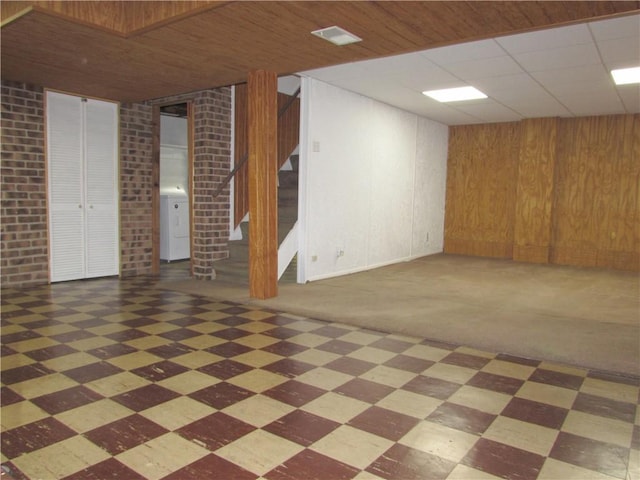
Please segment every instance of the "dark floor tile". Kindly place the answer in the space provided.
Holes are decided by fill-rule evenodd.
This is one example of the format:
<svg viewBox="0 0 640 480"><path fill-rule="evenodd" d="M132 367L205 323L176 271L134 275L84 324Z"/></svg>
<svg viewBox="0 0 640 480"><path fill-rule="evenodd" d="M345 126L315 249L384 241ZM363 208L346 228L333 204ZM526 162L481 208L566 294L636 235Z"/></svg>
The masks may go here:
<svg viewBox="0 0 640 480"><path fill-rule="evenodd" d="M264 335L270 336L276 338L282 339L286 339L294 337L301 334L301 331L282 326L280 326L273 329L263 332Z"/></svg>
<svg viewBox="0 0 640 480"><path fill-rule="evenodd" d="M230 327L234 327L246 324L251 322L252 321L248 319L243 317L234 316L230 316L228 317L217 320L216 319L216 323L219 323Z"/></svg>
<svg viewBox="0 0 640 480"><path fill-rule="evenodd" d="M545 459L543 456L483 438L480 438L462 460L461 463L481 471L503 478L522 480L535 480L538 476Z"/></svg>
<svg viewBox="0 0 640 480"><path fill-rule="evenodd" d="M96 335L90 332L83 330L78 330L76 331L72 331L52 336L52 338L61 343L68 343L85 339L95 337ZM109 323L107 322L101 321L101 323Z"/></svg>
<svg viewBox="0 0 640 480"><path fill-rule="evenodd" d="M390 480L423 480L427 479L431 480L446 479L457 464L438 456L424 452L399 444L395 444L380 457L367 467L366 471L377 476Z"/></svg>
<svg viewBox="0 0 640 480"><path fill-rule="evenodd" d="M122 372L123 370L107 362L98 362L88 365L74 368L63 372L68 377L80 383L86 383Z"/></svg>
<svg viewBox="0 0 640 480"><path fill-rule="evenodd" d="M132 353L138 351L137 349L131 346L125 344L117 343L109 345L87 351L90 354L96 357L104 360Z"/></svg>
<svg viewBox="0 0 640 480"><path fill-rule="evenodd" d="M378 340L368 345L371 347L377 348L388 351L397 353L401 353L415 345L411 343L398 340L391 338L386 337Z"/></svg>
<svg viewBox="0 0 640 480"><path fill-rule="evenodd" d="M3 334L1 338L3 344L7 345L12 343L19 342L36 338L41 337L41 335L31 330L25 330L17 332L10 334Z"/></svg>
<svg viewBox="0 0 640 480"><path fill-rule="evenodd" d="M176 433L189 440L204 446L209 450L214 451L224 446L255 430L255 427L228 415L222 412L215 412L178 429Z"/></svg>
<svg viewBox="0 0 640 480"><path fill-rule="evenodd" d="M230 327L225 329L224 329L213 332L210 335L214 336L228 340L232 340L253 334L245 330Z"/></svg>
<svg viewBox="0 0 640 480"><path fill-rule="evenodd" d="M352 331L351 330L338 327L331 325L327 325L313 331L314 334L323 336L331 338L337 338L342 336Z"/></svg>
<svg viewBox="0 0 640 480"><path fill-rule="evenodd" d="M4 462L1 466L2 475L6 477L8 476L7 480L30 480L22 471L11 462Z"/></svg>
<svg viewBox="0 0 640 480"><path fill-rule="evenodd" d="M283 359L262 367L262 369L285 376L289 378L294 378L308 371L313 370L316 366L308 363L287 358Z"/></svg>
<svg viewBox="0 0 640 480"><path fill-rule="evenodd" d="M560 429L568 413L567 409L530 400L514 397L502 411L501 415L527 422L532 423L554 429Z"/></svg>
<svg viewBox="0 0 640 480"><path fill-rule="evenodd" d="M459 347L458 345L443 342L427 339L420 341L420 345L424 345L436 348L452 351Z"/></svg>
<svg viewBox="0 0 640 480"><path fill-rule="evenodd" d="M358 349L362 348L362 346L349 342L338 340L331 340L314 348L316 349L329 352L334 353L341 355L346 355Z"/></svg>
<svg viewBox="0 0 640 480"><path fill-rule="evenodd" d="M0 406L7 406L24 400L24 398L20 395L15 392L8 387L3 386L0 390Z"/></svg>
<svg viewBox="0 0 640 480"><path fill-rule="evenodd" d="M176 342L193 337L202 335L202 333L191 330L187 328L179 328L174 330L173 330L159 334L160 337L166 338Z"/></svg>
<svg viewBox="0 0 640 480"><path fill-rule="evenodd" d="M372 404L381 400L395 390L393 387L358 378L355 378L334 389L334 392L354 398Z"/></svg>
<svg viewBox="0 0 640 480"><path fill-rule="evenodd" d="M225 382L220 382L220 383L200 390L190 394L189 397L208 405L218 409L223 409L230 405L238 402L254 395L254 392L245 389Z"/></svg>
<svg viewBox="0 0 640 480"><path fill-rule="evenodd" d="M162 358L168 359L189 353L196 350L180 343L171 343L169 344L162 345L148 349L147 352Z"/></svg>
<svg viewBox="0 0 640 480"><path fill-rule="evenodd" d="M478 370L482 368L492 360L490 359L476 356L457 352L452 352L452 353L443 358L441 361L443 363L465 367L474 369Z"/></svg>
<svg viewBox="0 0 640 480"><path fill-rule="evenodd" d="M479 372L466 383L468 385L493 391L510 395L514 395L524 383L524 381L519 379L494 374L485 372Z"/></svg>
<svg viewBox="0 0 640 480"><path fill-rule="evenodd" d="M0 375L1 380L5 385L9 385L44 376L49 374L56 373L52 370L47 368L39 363L38 363L28 365L6 370L1 372Z"/></svg>
<svg viewBox="0 0 640 480"><path fill-rule="evenodd" d="M383 365L405 371L409 371L415 373L420 373L436 363L435 362L410 356L400 354L386 361Z"/></svg>
<svg viewBox="0 0 640 480"><path fill-rule="evenodd" d="M126 330L109 334L104 336L118 342L124 342L140 338L149 336L150 334L141 331L134 328L131 328Z"/></svg>
<svg viewBox="0 0 640 480"><path fill-rule="evenodd" d="M120 462L114 458L110 458L99 463L65 477L61 480L145 480L145 477L144 477Z"/></svg>
<svg viewBox="0 0 640 480"><path fill-rule="evenodd" d="M295 407L300 407L326 393L323 389L294 380L289 381L262 392L262 394L279 401L286 403Z"/></svg>
<svg viewBox="0 0 640 480"><path fill-rule="evenodd" d="M109 323L111 323L98 317L77 321L78 322L73 322L73 326L77 328L83 329L87 329L104 325ZM90 336L93 335L88 332L84 332L89 334ZM63 341L68 342L70 340L65 340ZM61 335L66 335L66 333L65 333ZM72 331L68 333L73 333ZM57 340L60 341L64 340Z"/></svg>
<svg viewBox="0 0 640 480"><path fill-rule="evenodd" d="M533 373L528 380L575 390L579 390L584 380L584 377L564 373L537 368Z"/></svg>
<svg viewBox="0 0 640 480"><path fill-rule="evenodd" d="M0 348L0 356L4 357L5 356L12 355L18 353L17 351L13 349L6 345L1 345Z"/></svg>
<svg viewBox="0 0 640 480"><path fill-rule="evenodd" d="M286 325L296 322L297 320L281 315L275 314L272 316L261 320L262 323L266 323L279 326L277 327L283 327ZM296 330L291 330L296 332L296 334L300 334L300 331ZM273 332L273 330L269 330L269 332ZM291 329L286 329L289 330Z"/></svg>
<svg viewBox="0 0 640 480"><path fill-rule="evenodd" d="M48 317L48 318L25 323L21 323L21 326L30 330L34 330L45 327L50 327L61 324L63 323L53 319L57 316L59 316L59 311L53 312L44 312L40 314Z"/></svg>
<svg viewBox="0 0 640 480"><path fill-rule="evenodd" d="M266 426L262 429L269 432L307 447L327 435L340 426L340 424L331 420L300 410L295 410Z"/></svg>
<svg viewBox="0 0 640 480"><path fill-rule="evenodd" d="M232 306L222 309L219 311L233 315L237 315L243 313L245 313L251 311L249 308L242 307L237 305L232 305Z"/></svg>
<svg viewBox="0 0 640 480"><path fill-rule="evenodd" d="M135 314L140 316L141 317L148 317L165 313L167 312L161 308L153 307L143 309L137 310L136 309ZM165 302L160 301L160 302L154 302L159 305L160 305ZM147 305L151 305L148 302ZM136 327L141 325L135 325Z"/></svg>
<svg viewBox="0 0 640 480"><path fill-rule="evenodd" d="M48 413L53 415L97 401L105 397L81 385L44 395L31 400L34 404L41 408Z"/></svg>
<svg viewBox="0 0 640 480"><path fill-rule="evenodd" d="M168 432L165 428L137 414L130 416L97 428L85 433L84 436L92 442L112 455L116 455L164 434Z"/></svg>
<svg viewBox="0 0 640 480"><path fill-rule="evenodd" d="M298 354L309 349L310 348L290 342L285 341L281 341L265 347L261 349L261 350L276 354L281 356L288 357Z"/></svg>
<svg viewBox="0 0 640 480"><path fill-rule="evenodd" d="M255 480L258 476L212 453L162 478L162 480L203 480L208 479L249 480Z"/></svg>
<svg viewBox="0 0 640 480"><path fill-rule="evenodd" d="M580 392L579 392L571 409L587 413L633 423L635 417L636 405L632 403L628 403Z"/></svg>
<svg viewBox="0 0 640 480"><path fill-rule="evenodd" d="M469 433L478 434L482 434L497 417L494 415L464 406L445 402L427 417L428 421L446 426Z"/></svg>
<svg viewBox="0 0 640 480"><path fill-rule="evenodd" d="M311 450L305 449L288 460L265 475L265 478L269 480L298 480L302 479L309 480L347 480L352 478L359 473L359 470L351 466Z"/></svg>
<svg viewBox="0 0 640 480"><path fill-rule="evenodd" d="M54 345L40 349L27 352L25 352L25 355L39 362L49 360L55 358L61 357L67 355L78 352L77 350L64 344Z"/></svg>
<svg viewBox="0 0 640 480"><path fill-rule="evenodd" d="M206 349L204 350L222 357L229 358L246 353L253 350L251 348L243 345L232 342L227 342Z"/></svg>
<svg viewBox="0 0 640 480"><path fill-rule="evenodd" d="M113 400L134 411L139 412L152 407L173 399L180 396L178 393L155 384L150 384L112 397Z"/></svg>
<svg viewBox="0 0 640 480"><path fill-rule="evenodd" d="M151 381L156 382L166 379L185 372L189 370L188 368L177 364L167 360L159 362L153 364L131 370L131 372L141 377Z"/></svg>
<svg viewBox="0 0 640 480"><path fill-rule="evenodd" d="M225 380L249 371L254 369L246 364L227 359L226 359L221 361L204 366L197 369L199 371L220 379Z"/></svg>
<svg viewBox="0 0 640 480"><path fill-rule="evenodd" d="M520 357L502 353L496 356L496 359L518 364L528 366L538 367L542 363L538 360L536 360Z"/></svg>
<svg viewBox="0 0 640 480"><path fill-rule="evenodd" d="M446 400L462 386L459 384L431 377L420 375L418 375L402 387L402 389L416 393L436 398L442 400Z"/></svg>
<svg viewBox="0 0 640 480"><path fill-rule="evenodd" d="M631 444L631 448L636 450L640 450L640 426L638 425L634 425L633 430Z"/></svg>
<svg viewBox="0 0 640 480"><path fill-rule="evenodd" d="M128 320L121 322L121 324L134 328L138 328L157 323L161 323L159 321L143 316ZM158 313L165 313L161 309ZM140 311L137 311L136 314L141 315Z"/></svg>
<svg viewBox="0 0 640 480"><path fill-rule="evenodd" d="M597 471L601 473L622 479L626 477L629 455L629 449L616 445L590 439L564 432L560 432L548 457L585 468Z"/></svg>
<svg viewBox="0 0 640 480"><path fill-rule="evenodd" d="M170 323L181 326L185 326L198 324L204 322L204 320L195 317L193 316L209 311L205 309L197 306L189 306L184 308L172 311L185 315L185 317L169 321L168 323Z"/></svg>
<svg viewBox="0 0 640 480"><path fill-rule="evenodd" d="M375 406L373 406L350 420L348 425L393 441L397 441L401 438L419 422L419 419L396 412Z"/></svg>
<svg viewBox="0 0 640 480"><path fill-rule="evenodd" d="M590 370L587 375L589 378L593 378L607 381L611 382L624 384L634 386L640 386L640 377L638 376L627 375L611 372L606 372L596 371Z"/></svg>
<svg viewBox="0 0 640 480"><path fill-rule="evenodd" d="M40 449L76 435L74 431L52 417L49 417L42 420L25 425L3 432L0 441L2 446L1 451L7 458L12 459L20 455Z"/></svg>
<svg viewBox="0 0 640 480"><path fill-rule="evenodd" d="M375 367L376 364L358 359L349 357L345 357L343 356L324 365L325 368L327 368L354 376L359 376Z"/></svg>

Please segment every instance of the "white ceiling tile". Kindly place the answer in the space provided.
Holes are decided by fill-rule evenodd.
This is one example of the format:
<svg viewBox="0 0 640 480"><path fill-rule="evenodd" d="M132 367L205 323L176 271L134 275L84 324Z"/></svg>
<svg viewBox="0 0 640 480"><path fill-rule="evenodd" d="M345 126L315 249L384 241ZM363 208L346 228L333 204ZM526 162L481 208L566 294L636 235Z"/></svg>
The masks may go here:
<svg viewBox="0 0 640 480"><path fill-rule="evenodd" d="M624 107L618 96L613 97L609 96L599 96L590 98L583 96L577 95L570 98L561 98L562 103L576 116L606 115L609 114L621 114L625 113Z"/></svg>
<svg viewBox="0 0 640 480"><path fill-rule="evenodd" d="M609 69L620 68L624 68L636 66L640 66L640 39L637 37L624 37L602 41L597 44L604 63Z"/></svg>
<svg viewBox="0 0 640 480"><path fill-rule="evenodd" d="M515 54L539 51L583 44L592 43L592 38L586 25L582 24L556 29L552 29L513 35L497 38L496 40L509 54Z"/></svg>
<svg viewBox="0 0 640 480"><path fill-rule="evenodd" d="M355 63L349 63L340 65L301 72L300 74L328 82L332 80L346 78L351 78L366 75L366 71L361 68Z"/></svg>
<svg viewBox="0 0 640 480"><path fill-rule="evenodd" d="M557 116L562 117L571 116L571 112L563 105L552 97L549 97L547 100L531 102L527 99L522 101L522 103L514 102L510 104L511 108L521 114L524 118L553 117Z"/></svg>
<svg viewBox="0 0 640 480"><path fill-rule="evenodd" d="M509 56L503 55L503 56L484 59L478 59L446 65L446 69L453 74L458 77L465 80L506 75L520 73L523 71L517 63Z"/></svg>
<svg viewBox="0 0 640 480"><path fill-rule="evenodd" d="M617 89L618 94L621 98L627 112L628 113L640 113L640 85L625 85L623 86L618 86Z"/></svg>
<svg viewBox="0 0 640 480"><path fill-rule="evenodd" d="M593 22L588 25L593 34L594 38L598 41L606 40L624 37L640 37L640 15L635 14L630 16Z"/></svg>
<svg viewBox="0 0 640 480"><path fill-rule="evenodd" d="M378 74L384 74L402 71L402 72L419 70L428 70L438 67L419 53L414 53L357 62L358 67L362 68L371 73Z"/></svg>
<svg viewBox="0 0 640 480"><path fill-rule="evenodd" d="M515 121L523 119L521 115L507 107L494 101L486 101L483 103L469 104L456 104L455 108L460 111L489 122Z"/></svg>
<svg viewBox="0 0 640 480"><path fill-rule="evenodd" d="M493 40L481 40L483 41L471 42L432 49L421 52L421 55L439 65L447 65L455 63L499 56L503 56L506 52Z"/></svg>
<svg viewBox="0 0 640 480"><path fill-rule="evenodd" d="M546 87L561 84L574 84L578 82L591 82L602 83L611 81L610 74L602 64L591 64L593 65L580 66L569 68L565 68L537 71L531 73L531 76L542 85Z"/></svg>
<svg viewBox="0 0 640 480"><path fill-rule="evenodd" d="M533 72L552 69L563 68L586 65L591 65L600 63L600 58L597 50L594 44L590 43L548 50L539 50L531 52L517 54L513 55L516 60L525 70Z"/></svg>

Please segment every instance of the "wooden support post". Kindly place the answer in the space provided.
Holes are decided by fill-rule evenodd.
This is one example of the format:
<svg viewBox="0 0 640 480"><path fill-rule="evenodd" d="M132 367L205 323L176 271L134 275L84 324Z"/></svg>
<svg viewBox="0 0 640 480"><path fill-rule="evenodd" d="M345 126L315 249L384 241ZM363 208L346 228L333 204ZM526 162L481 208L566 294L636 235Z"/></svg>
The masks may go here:
<svg viewBox="0 0 640 480"><path fill-rule="evenodd" d="M277 73L259 70L250 72L248 79L248 153L249 207L249 292L251 298L265 299L277 296L278 239L277 231Z"/></svg>

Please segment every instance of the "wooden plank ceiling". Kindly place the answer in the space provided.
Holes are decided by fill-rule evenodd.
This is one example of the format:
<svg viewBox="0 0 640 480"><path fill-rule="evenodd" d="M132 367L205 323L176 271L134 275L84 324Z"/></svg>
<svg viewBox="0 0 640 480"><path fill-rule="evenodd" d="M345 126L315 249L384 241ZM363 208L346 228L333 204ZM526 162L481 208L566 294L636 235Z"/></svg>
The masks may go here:
<svg viewBox="0 0 640 480"><path fill-rule="evenodd" d="M252 1L120 2L116 1L84 2L13 2L4 0L2 4L2 79L21 81L80 94L122 101L139 101L245 82L249 71L263 69L283 75L321 67L427 49L433 47L623 14L640 10L640 1L609 2L605 1L513 1L509 2L483 1L435 2L375 1ZM363 38L361 43L338 47L311 35L310 31L334 25L340 26Z"/></svg>

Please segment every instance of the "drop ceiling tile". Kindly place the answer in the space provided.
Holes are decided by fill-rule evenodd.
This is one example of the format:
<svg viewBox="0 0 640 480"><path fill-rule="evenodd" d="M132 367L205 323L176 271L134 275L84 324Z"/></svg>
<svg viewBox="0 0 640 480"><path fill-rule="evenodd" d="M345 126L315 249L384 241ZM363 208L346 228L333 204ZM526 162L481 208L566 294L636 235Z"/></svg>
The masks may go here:
<svg viewBox="0 0 640 480"><path fill-rule="evenodd" d="M631 36L640 37L640 15L633 15L612 19L592 22L588 25L595 39L599 41Z"/></svg>
<svg viewBox="0 0 640 480"><path fill-rule="evenodd" d="M467 80L513 74L524 72L519 65L509 56L504 55L502 56L483 59L478 59L446 65L446 69L452 74L462 79Z"/></svg>
<svg viewBox="0 0 640 480"><path fill-rule="evenodd" d="M384 74L396 72L419 71L427 71L438 67L418 52L415 53L406 54L395 56L357 62L355 64L359 67L364 69L371 73L378 74Z"/></svg>
<svg viewBox="0 0 640 480"><path fill-rule="evenodd" d="M351 78L366 75L366 71L361 68L355 63L348 63L340 65L305 71L299 74L304 75L324 81L328 81L345 78Z"/></svg>
<svg viewBox="0 0 640 480"><path fill-rule="evenodd" d="M554 97L564 96L562 97L569 96L573 97L578 96L584 96L587 101L591 97L596 96L600 97L607 96L612 97L617 96L615 86L612 81L608 80L604 82L595 82L591 81L568 83L562 83L552 84L547 87L547 89Z"/></svg>
<svg viewBox="0 0 640 480"><path fill-rule="evenodd" d="M613 98L609 96L600 96L589 98L577 95L572 98L559 98L562 102L574 115L579 116L604 115L613 114L621 114L625 113L624 107L617 95Z"/></svg>
<svg viewBox="0 0 640 480"><path fill-rule="evenodd" d="M600 58L594 43L586 44L576 45L548 50L539 50L525 53L515 54L514 57L521 66L528 71L532 72L552 69L591 65L600 63Z"/></svg>
<svg viewBox="0 0 640 480"><path fill-rule="evenodd" d="M513 103L509 104L510 108L511 108L520 114L525 118L552 117L566 117L571 116L571 112L559 102L552 97L548 97L550 98L543 101L534 101L536 102L524 101L521 103Z"/></svg>
<svg viewBox="0 0 640 480"><path fill-rule="evenodd" d="M591 65L579 66L571 68L564 68L538 71L530 73L532 77L543 86L548 87L555 85L575 84L577 82L583 83L586 82L606 83L611 81L610 73L606 70L602 64L593 64Z"/></svg>
<svg viewBox="0 0 640 480"><path fill-rule="evenodd" d="M608 69L633 67L640 65L640 39L637 37L624 37L602 41L597 44L603 61Z"/></svg>
<svg viewBox="0 0 640 480"><path fill-rule="evenodd" d="M565 47L569 46L592 43L592 39L586 24L582 24L556 29L552 29L513 35L497 38L496 41L500 45L510 54L518 54Z"/></svg>
<svg viewBox="0 0 640 480"><path fill-rule="evenodd" d="M479 103L468 105L455 105L456 109L462 112L481 119L487 122L500 122L517 121L522 119L522 116L518 113L503 105L493 101L486 101L483 103Z"/></svg>
<svg viewBox="0 0 640 480"><path fill-rule="evenodd" d="M481 40L483 41L471 42L432 49L421 52L421 55L439 65L448 65L455 63L493 57L502 56L506 53L494 40Z"/></svg>
<svg viewBox="0 0 640 480"><path fill-rule="evenodd" d="M640 113L640 85L626 85L622 86L618 86L617 91L628 113Z"/></svg>

